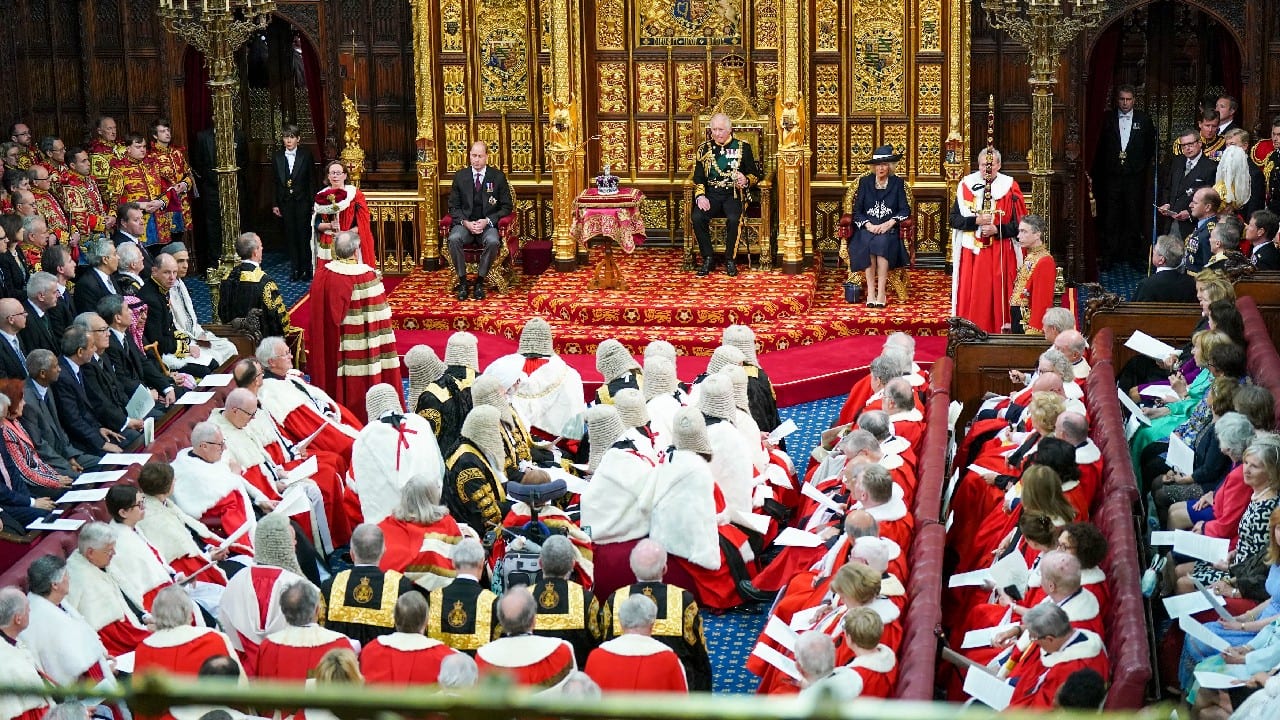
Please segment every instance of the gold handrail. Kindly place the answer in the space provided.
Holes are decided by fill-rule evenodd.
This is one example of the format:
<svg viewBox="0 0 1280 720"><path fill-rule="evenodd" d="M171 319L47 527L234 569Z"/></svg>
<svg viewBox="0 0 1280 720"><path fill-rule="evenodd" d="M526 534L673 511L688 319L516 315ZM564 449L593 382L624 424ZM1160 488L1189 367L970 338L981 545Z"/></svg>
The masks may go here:
<svg viewBox="0 0 1280 720"><path fill-rule="evenodd" d="M434 239L434 221L424 217L422 199L416 190L363 190L368 202L371 222L371 229L376 245L376 255L380 269L386 275L406 275L421 263L422 247L429 237Z"/></svg>

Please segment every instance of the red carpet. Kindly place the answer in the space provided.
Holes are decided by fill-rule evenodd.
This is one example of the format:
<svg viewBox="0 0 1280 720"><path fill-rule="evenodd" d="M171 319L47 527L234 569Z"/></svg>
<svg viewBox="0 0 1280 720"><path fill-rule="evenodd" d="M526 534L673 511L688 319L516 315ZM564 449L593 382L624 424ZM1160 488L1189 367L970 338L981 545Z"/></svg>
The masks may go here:
<svg viewBox="0 0 1280 720"><path fill-rule="evenodd" d="M917 336L943 336L949 311L950 277L939 271L912 271L910 300L879 310L844 303L840 272L828 271L820 279L810 272L794 275L744 270L736 279L718 273L702 279L680 268L680 251L668 248L646 248L618 260L631 288L627 291L591 290L592 267L569 273L550 272L531 278L521 277L507 293L493 294L483 302L458 301L448 294L449 271L413 272L389 296L397 330L468 330L515 338L526 320L537 314L547 318L554 328L558 352L591 355L602 338L616 338L637 355L653 338L670 341L685 355L708 355L720 343L721 328L739 322L754 326L762 350L771 351L861 335L882 335L901 330Z"/></svg>
<svg viewBox="0 0 1280 720"><path fill-rule="evenodd" d="M883 343L882 338L862 336L834 339L816 345L804 346L760 354L759 360L773 382L780 406L790 406L847 393L854 381L866 374L870 361L878 355ZM451 330L397 330L397 349L402 356L415 345L428 344L441 356ZM517 340L477 332L481 368L486 367L492 360L517 351ZM590 396L601 381L601 377L595 368L595 355L561 354L567 363L579 371ZM926 368L945 352L946 341L944 337L917 337L917 360ZM690 380L705 370L709 357L683 355L678 356L677 371L681 380Z"/></svg>
<svg viewBox="0 0 1280 720"><path fill-rule="evenodd" d="M818 279L811 272L792 276L744 270L736 279L719 273L703 279L680 269L677 250L649 248L619 259L631 288L627 291L590 290L591 268L520 279L508 292L480 301L459 302L447 293L448 270L384 277L401 356L416 344L428 344L441 356L450 333L466 329L478 335L481 366L516 350L519 333L528 318L541 314L554 326L556 350L580 372L591 393L600 381L593 355L600 341L615 337L638 357L650 340L665 339L679 348L678 374L685 381L704 371L710 352L720 343L722 328L735 322L752 325L761 348L760 362L773 380L780 406L790 406L845 393L880 351L883 335L902 330L917 338L917 359L926 366L944 353L951 278L940 271L911 271L911 295L908 302L879 310L843 303L842 272L828 271ZM294 324L305 328L310 320L306 296L291 311Z"/></svg>

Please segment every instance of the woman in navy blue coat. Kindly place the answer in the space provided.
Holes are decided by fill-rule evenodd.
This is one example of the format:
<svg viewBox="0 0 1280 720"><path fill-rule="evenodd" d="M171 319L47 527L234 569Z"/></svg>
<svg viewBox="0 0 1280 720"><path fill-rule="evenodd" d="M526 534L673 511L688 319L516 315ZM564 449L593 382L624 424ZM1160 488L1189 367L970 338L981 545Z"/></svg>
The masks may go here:
<svg viewBox="0 0 1280 720"><path fill-rule="evenodd" d="M878 147L867 163L873 167L873 173L860 178L853 213L854 230L849 242L848 250L850 269L854 271L865 270L866 275L867 307L882 308L886 306L886 285L888 272L892 269L904 266L908 260L906 250L901 238L899 223L911 215L904 180L893 173L894 163L901 159L901 155L894 154L891 145Z"/></svg>

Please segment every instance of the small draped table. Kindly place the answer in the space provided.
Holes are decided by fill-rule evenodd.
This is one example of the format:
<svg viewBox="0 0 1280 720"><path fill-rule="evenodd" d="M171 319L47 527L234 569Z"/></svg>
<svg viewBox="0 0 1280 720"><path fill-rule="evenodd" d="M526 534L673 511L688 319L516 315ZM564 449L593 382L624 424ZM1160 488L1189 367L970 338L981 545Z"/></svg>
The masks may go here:
<svg viewBox="0 0 1280 720"><path fill-rule="evenodd" d="M603 246L604 256L603 261L597 265L592 287L596 289L608 289L627 290L627 285L613 256L613 247L615 243L629 254L647 238L640 207L645 195L638 189L620 189L617 194L601 195L595 187L584 191L575 199L571 233L580 247L595 238L604 238Z"/></svg>

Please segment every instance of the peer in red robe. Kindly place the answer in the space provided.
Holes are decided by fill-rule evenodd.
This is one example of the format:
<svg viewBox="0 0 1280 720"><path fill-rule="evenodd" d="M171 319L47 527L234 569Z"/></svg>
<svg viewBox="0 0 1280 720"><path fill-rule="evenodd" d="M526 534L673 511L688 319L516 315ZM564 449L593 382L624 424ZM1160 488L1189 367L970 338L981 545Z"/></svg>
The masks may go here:
<svg viewBox="0 0 1280 720"><path fill-rule="evenodd" d="M1072 673L1084 669L1092 669L1105 678L1109 677L1109 663L1101 636L1093 632L1077 629L1072 635L1064 640L1058 649L1048 652L1041 642L1037 669L1027 668L1021 671L1015 667L1011 675L1018 677L1010 708L1053 708L1058 691Z"/></svg>
<svg viewBox="0 0 1280 720"><path fill-rule="evenodd" d="M394 570L407 576L416 584L428 590L435 590L449 584L457 574L451 557L452 550L462 539L462 533L457 523L451 515L446 514L434 523L428 525L399 519L393 512L377 524L383 533L385 550L379 562L382 571Z"/></svg>
<svg viewBox="0 0 1280 720"><path fill-rule="evenodd" d="M527 634L500 638L478 648L475 658L480 676L506 675L517 685L546 690L560 686L577 668L572 645L566 641L556 638Z"/></svg>
<svg viewBox="0 0 1280 720"><path fill-rule="evenodd" d="M391 313L381 279L374 269L351 256L343 257L345 249L340 236L334 260L317 271L311 287L311 322L307 332L310 374L313 382L326 391L340 404L350 408L364 422L366 392L375 384L386 383L397 389L401 387L400 361L396 351L395 336L391 326Z"/></svg>
<svg viewBox="0 0 1280 720"><path fill-rule="evenodd" d="M313 623L306 626L290 626L283 630L268 635L261 644L255 665L257 678L277 681L306 680L324 655L330 651L342 649L358 651L358 644L343 634L332 631Z"/></svg>
<svg viewBox="0 0 1280 720"><path fill-rule="evenodd" d="M6 632L0 632L0 682L7 686L24 687L37 687L46 682L46 678L35 657L16 636L11 638ZM41 720L53 704L51 699L42 695L21 696L12 694L0 695L0 720Z"/></svg>
<svg viewBox="0 0 1280 720"><path fill-rule="evenodd" d="M980 170L960 180L949 221L953 230L953 265L956 269L953 279L952 301L953 315L970 320L986 333L1008 332L1010 327L1010 298L1021 252L1015 241L1019 222L1028 212L1019 184L1011 177L1000 173L1000 159L985 149L979 156Z"/></svg>
<svg viewBox="0 0 1280 720"><path fill-rule="evenodd" d="M397 632L375 638L364 647L360 655L360 668L366 682L370 684L380 683L393 684L401 687L431 685L437 682L442 662L447 657L457 652L441 642L417 633Z"/></svg>
<svg viewBox="0 0 1280 720"><path fill-rule="evenodd" d="M221 656L236 657L230 640L226 635L212 628L187 625L160 630L147 637L138 647L135 655L134 672L139 673L154 670L173 675L196 677L203 663L210 657Z"/></svg>
<svg viewBox="0 0 1280 720"><path fill-rule="evenodd" d="M351 185L346 184L347 174L340 161L333 160L326 164L327 185L314 195L312 223L313 233L312 249L317 270L333 259L333 249L335 234L345 231L356 231L361 239L360 260L370 266L376 266L377 262L375 241L371 229L371 217L367 201L361 190Z"/></svg>
<svg viewBox="0 0 1280 720"><path fill-rule="evenodd" d="M612 640L607 641L591 652L586 663L585 672L606 692L689 692L683 667L676 653L664 644L647 635L639 634L626 634Z"/></svg>
<svg viewBox="0 0 1280 720"><path fill-rule="evenodd" d="M218 609L219 625L226 631L248 675L252 677L256 675L260 646L266 636L284 629L288 626L280 607L280 597L284 590L295 583L306 581L301 576L283 568L267 565L257 565L239 572L229 580Z"/></svg>
<svg viewBox="0 0 1280 720"><path fill-rule="evenodd" d="M349 409L333 401L330 396L318 387L305 382L300 373L293 369L292 364L283 362L268 367L257 393L261 407L268 412L285 440L295 446L310 438L307 448L332 452L342 459L338 474L344 475L349 468L354 441L363 425Z"/></svg>
<svg viewBox="0 0 1280 720"><path fill-rule="evenodd" d="M67 572L70 578L70 590L66 599L84 618L95 631L109 655L115 656L133 652L150 632L142 622L139 608L131 607L122 590L105 570L77 550L67 558ZM95 557L107 554L101 550L90 550Z"/></svg>

